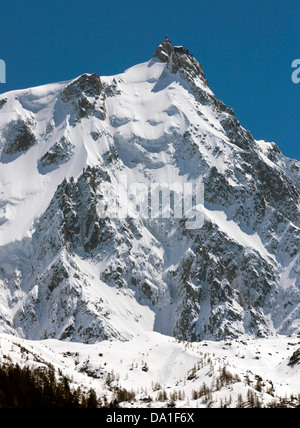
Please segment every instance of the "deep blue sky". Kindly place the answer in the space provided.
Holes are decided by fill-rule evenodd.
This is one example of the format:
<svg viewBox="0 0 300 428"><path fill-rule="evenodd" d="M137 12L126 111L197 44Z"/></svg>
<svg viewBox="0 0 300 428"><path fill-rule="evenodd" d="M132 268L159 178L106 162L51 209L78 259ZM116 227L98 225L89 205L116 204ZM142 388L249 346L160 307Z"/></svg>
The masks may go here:
<svg viewBox="0 0 300 428"><path fill-rule="evenodd" d="M7 84L0 84L0 93L15 89L25 88L74 78L86 72L91 73L96 72L102 75L113 75L121 72L133 65L150 59L166 31L174 45L186 45L202 65L206 76L217 97L234 109L243 126L250 130L255 138L276 142L285 155L300 160L300 107L299 103L300 85L293 84L291 78L292 71L291 64L293 60L300 57L300 0L175 0L171 1L103 0L42 0L12 1L1 2L0 13L0 58L7 62Z"/></svg>

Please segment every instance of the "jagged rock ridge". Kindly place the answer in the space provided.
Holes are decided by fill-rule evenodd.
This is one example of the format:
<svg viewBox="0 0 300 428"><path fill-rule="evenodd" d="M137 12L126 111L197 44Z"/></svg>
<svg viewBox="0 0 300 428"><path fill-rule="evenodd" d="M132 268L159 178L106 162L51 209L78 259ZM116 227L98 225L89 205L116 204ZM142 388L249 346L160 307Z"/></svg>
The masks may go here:
<svg viewBox="0 0 300 428"><path fill-rule="evenodd" d="M144 330L153 330L187 340L220 339L248 334L258 337L279 333L286 334L299 332L300 220L299 216L300 164L283 156L276 144L255 140L249 131L243 128L232 110L216 97L210 89L201 66L185 47L175 46L166 38L158 47L152 59L112 78L86 74L72 81L6 94L1 105L0 138L0 289L0 330L33 339L55 338L91 342L112 338L126 340ZM203 181L205 190L204 223L202 229L188 230L185 218L140 218L135 203L128 200L130 215L126 219L114 216L111 200L116 200L121 190L120 206L125 205L126 189L124 176L132 183L166 183ZM108 215L104 218L99 211L99 204L106 208Z"/></svg>

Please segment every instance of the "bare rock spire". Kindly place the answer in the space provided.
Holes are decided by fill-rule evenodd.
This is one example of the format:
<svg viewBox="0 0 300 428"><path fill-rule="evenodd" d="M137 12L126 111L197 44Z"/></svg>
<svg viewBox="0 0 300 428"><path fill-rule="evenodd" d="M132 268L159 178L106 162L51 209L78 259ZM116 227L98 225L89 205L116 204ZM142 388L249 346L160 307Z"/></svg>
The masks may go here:
<svg viewBox="0 0 300 428"><path fill-rule="evenodd" d="M168 40L168 37L166 32L165 36L165 40L161 42L160 43L158 46L154 55L154 57L158 58L160 61L164 62L168 62L169 59L174 49L170 40Z"/></svg>

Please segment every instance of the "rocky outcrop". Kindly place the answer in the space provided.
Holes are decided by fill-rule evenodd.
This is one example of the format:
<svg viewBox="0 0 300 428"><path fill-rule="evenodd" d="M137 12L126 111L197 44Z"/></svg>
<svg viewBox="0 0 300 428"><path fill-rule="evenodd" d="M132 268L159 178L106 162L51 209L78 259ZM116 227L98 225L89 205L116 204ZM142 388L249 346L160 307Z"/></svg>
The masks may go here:
<svg viewBox="0 0 300 428"><path fill-rule="evenodd" d="M87 118L91 116L94 116L102 120L104 120L106 116L105 99L105 95L99 74L95 73L91 75L85 74L69 84L61 93L61 100L65 103L69 103L73 108L73 115L72 119L75 123L83 118Z"/></svg>
<svg viewBox="0 0 300 428"><path fill-rule="evenodd" d="M174 51L173 45L172 45L171 41L166 39L165 41L160 42L160 44L158 46L154 55L154 57L159 59L161 61L167 63L169 60L171 56L171 55Z"/></svg>
<svg viewBox="0 0 300 428"><path fill-rule="evenodd" d="M6 98L2 98L0 101L0 108L1 110L3 106L7 103L7 99Z"/></svg>
<svg viewBox="0 0 300 428"><path fill-rule="evenodd" d="M13 121L8 124L3 133L4 145L2 153L2 160L4 159L4 155L19 155L27 150L36 144L36 137L34 131L35 124L33 120L27 119L28 120L19 119Z"/></svg>
<svg viewBox="0 0 300 428"><path fill-rule="evenodd" d="M296 351L295 351L289 361L289 364L288 365L293 367L300 364L300 348Z"/></svg>
<svg viewBox="0 0 300 428"><path fill-rule="evenodd" d="M184 46L173 46L170 40L167 39L159 44L153 57L156 58L163 62L167 63L167 66L171 73L179 73L189 84L192 90L197 96L202 104L213 104L219 112L226 112L233 116L234 116L234 110L226 106L222 101L218 100L210 90L207 91L195 84L195 79L200 78L205 87L209 88L209 84L204 74L202 66Z"/></svg>
<svg viewBox="0 0 300 428"><path fill-rule="evenodd" d="M208 83L204 75L202 67L189 51L183 46L173 46L170 40L167 39L159 44L154 55L154 58L158 58L159 60L168 64L169 70L173 73L181 72L185 72L190 78L195 77L200 75L208 86Z"/></svg>
<svg viewBox="0 0 300 428"><path fill-rule="evenodd" d="M46 154L42 156L38 162L39 171L43 174L53 171L56 168L70 160L74 152L74 146L66 137L62 137L59 142L56 142L49 150Z"/></svg>

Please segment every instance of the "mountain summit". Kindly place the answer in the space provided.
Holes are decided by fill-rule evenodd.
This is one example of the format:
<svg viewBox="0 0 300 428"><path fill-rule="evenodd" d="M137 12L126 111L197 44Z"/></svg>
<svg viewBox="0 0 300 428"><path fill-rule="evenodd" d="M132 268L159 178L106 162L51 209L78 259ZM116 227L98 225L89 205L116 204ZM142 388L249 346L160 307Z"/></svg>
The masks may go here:
<svg viewBox="0 0 300 428"><path fill-rule="evenodd" d="M300 192L300 163L285 157L274 142L256 141L248 130L243 128L233 111L213 94L204 75L202 67L184 46L174 46L167 38L158 45L153 58L116 76L82 75L71 81L2 94L0 100L0 331L31 339L53 338L91 343L106 339L127 340L145 331L154 331L190 341L236 337L247 334L256 337L299 332L300 290L300 221L299 214ZM175 183L185 189L201 181L204 187L203 223L201 228L187 228L188 219L177 214ZM169 185L170 206L158 216L146 215L154 207L147 204L142 217L140 199L128 192L129 188L142 189L141 185L159 185L161 189L158 205L162 203L164 189Z"/></svg>
<svg viewBox="0 0 300 428"><path fill-rule="evenodd" d="M209 89L209 84L204 74L201 64L196 60L192 54L190 54L188 49L183 46L173 46L166 34L164 41L160 42L155 52L154 57L167 64L168 70L173 74L179 73L184 80L189 83L195 92L198 93L199 97L203 96L202 103L213 102L219 111L226 111L233 115L234 115L234 110L226 107L224 103L216 98L214 94L210 91L199 91L199 85L194 85L196 79L200 78L204 85Z"/></svg>
<svg viewBox="0 0 300 428"><path fill-rule="evenodd" d="M183 46L173 46L170 40L169 41L166 34L165 40L161 42L158 46L154 55L154 57L159 59L161 61L169 64L170 68L175 72L181 69L187 71L189 71L195 75L201 75L203 79L207 82L204 76L202 67L193 56L193 55L189 53L189 49L187 49Z"/></svg>

